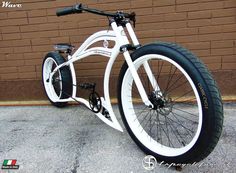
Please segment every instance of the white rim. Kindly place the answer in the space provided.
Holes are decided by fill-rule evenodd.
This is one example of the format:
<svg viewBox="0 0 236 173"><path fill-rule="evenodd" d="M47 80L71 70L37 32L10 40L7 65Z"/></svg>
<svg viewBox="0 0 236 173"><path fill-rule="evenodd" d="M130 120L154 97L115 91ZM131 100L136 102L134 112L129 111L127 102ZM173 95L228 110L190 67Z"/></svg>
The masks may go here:
<svg viewBox="0 0 236 173"><path fill-rule="evenodd" d="M58 65L55 60L51 57L48 57L45 61L43 67L43 80L45 89L48 96L51 101L54 101L60 99L62 92L60 92L59 97L57 94L50 80L49 81L48 83L47 80L48 80L50 75L52 72L52 67L54 63L57 67ZM59 73L59 80L61 81L62 80L60 71L58 71ZM60 87L62 88L62 82L60 82Z"/></svg>
<svg viewBox="0 0 236 173"><path fill-rule="evenodd" d="M133 78L131 74L130 70L127 70L124 76L122 84L121 95L123 111L128 124L133 133L140 142L151 151L160 155L167 156L177 156L185 153L191 149L193 147L197 140L200 134L202 125L202 107L199 95L198 94L197 90L193 82L189 76L183 68L178 64L171 59L165 56L154 54L148 54L137 59L134 63L134 64L137 70L143 63L143 62L152 59L160 59L166 61L167 61L176 67L182 72L187 79L193 90L197 101L198 111L199 115L198 120L198 126L194 136L190 143L189 142L186 146L179 148L173 148L166 146L163 145L159 143L147 134L146 132L140 124L139 121L134 120L138 118L137 117L133 108L132 98L130 98L132 90Z"/></svg>

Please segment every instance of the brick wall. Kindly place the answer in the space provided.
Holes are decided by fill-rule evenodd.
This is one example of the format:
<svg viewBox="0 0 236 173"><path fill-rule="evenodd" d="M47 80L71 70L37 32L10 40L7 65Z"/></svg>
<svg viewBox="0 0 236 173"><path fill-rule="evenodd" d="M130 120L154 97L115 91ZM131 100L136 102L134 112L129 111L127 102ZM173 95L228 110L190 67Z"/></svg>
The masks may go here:
<svg viewBox="0 0 236 173"><path fill-rule="evenodd" d="M128 11L135 11L137 15L136 31L139 39L142 44L155 41L166 41L177 42L190 49L204 61L212 72L214 73L224 95L236 95L236 76L236 0L79 0L79 1L92 7L112 11L121 10ZM21 3L23 8L6 8L0 7L0 95L0 100L13 99L39 99L44 98L41 87L41 66L44 54L52 49L52 44L60 42L69 42L78 47L88 35L101 29L108 28L107 18L86 13L74 15L65 16L58 18L55 14L56 9L75 4L77 0L19 0L10 2ZM99 81L103 76L104 69L107 59L98 57L85 60L81 63L76 65L76 69L79 69L78 75L81 79L85 77ZM120 57L112 73L114 77L118 75L123 60Z"/></svg>

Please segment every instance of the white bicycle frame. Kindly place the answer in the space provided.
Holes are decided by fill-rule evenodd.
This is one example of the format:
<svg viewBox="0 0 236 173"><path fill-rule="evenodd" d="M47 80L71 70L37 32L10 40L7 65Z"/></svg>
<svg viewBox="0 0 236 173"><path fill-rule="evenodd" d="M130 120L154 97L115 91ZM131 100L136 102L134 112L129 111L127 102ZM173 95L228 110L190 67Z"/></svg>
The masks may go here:
<svg viewBox="0 0 236 173"><path fill-rule="evenodd" d="M76 79L76 75L73 63L76 61L92 55L99 55L104 56L110 58L108 62L105 70L104 81L104 97L105 98L101 97L102 105L109 113L111 121L104 116L100 112L96 114L101 120L110 126L118 130L123 132L122 128L119 123L114 113L112 108L111 103L109 92L109 82L110 74L113 64L121 50L119 49L123 46L129 44L129 41L123 27L121 26L117 26L116 22L111 23L112 30L106 31L108 30L97 32L90 36L78 49L72 56L68 54L68 61L56 67L52 73L49 78L49 82L52 83L52 77L56 72L60 68L64 66L69 66L71 71L73 84L72 97L67 99L53 98L52 101L55 102L60 102L77 101L82 103L90 109L89 102L85 99L80 97L76 97L76 86L77 84ZM137 72L130 55L128 50L125 47L122 51L125 59L127 63L139 92L143 102L148 106L153 106L151 102L150 102L142 84ZM144 62L144 68L152 85L155 90L160 89L154 77L148 62ZM140 45L139 44L138 40L130 23L126 24L127 31L129 35L134 46ZM96 47L88 48L93 44L100 41L114 41L116 45L112 48L104 47ZM52 85L50 85L50 90L53 90Z"/></svg>

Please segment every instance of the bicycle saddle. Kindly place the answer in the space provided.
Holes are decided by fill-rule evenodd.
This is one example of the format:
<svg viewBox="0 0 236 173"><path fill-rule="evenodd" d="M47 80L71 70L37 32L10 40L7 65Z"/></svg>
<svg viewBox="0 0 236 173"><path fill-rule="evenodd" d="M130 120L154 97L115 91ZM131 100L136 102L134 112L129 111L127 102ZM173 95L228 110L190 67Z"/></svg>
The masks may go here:
<svg viewBox="0 0 236 173"><path fill-rule="evenodd" d="M70 44L66 43L59 43L54 45L54 49L60 52L61 53L68 53L72 52L72 51L74 48L75 47Z"/></svg>

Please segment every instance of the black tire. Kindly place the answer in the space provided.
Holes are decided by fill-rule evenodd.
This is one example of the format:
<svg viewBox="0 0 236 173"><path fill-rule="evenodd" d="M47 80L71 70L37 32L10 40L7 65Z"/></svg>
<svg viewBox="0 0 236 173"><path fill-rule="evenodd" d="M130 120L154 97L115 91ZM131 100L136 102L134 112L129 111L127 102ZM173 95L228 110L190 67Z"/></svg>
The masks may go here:
<svg viewBox="0 0 236 173"><path fill-rule="evenodd" d="M127 71L128 67L126 61L122 66L119 77L118 90L118 101L120 113L124 124L128 132L131 137L140 148L147 154L152 155L160 161L164 161L168 163L192 163L197 162L203 159L209 155L215 147L221 135L223 124L223 107L221 97L216 83L212 76L203 63L194 55L186 49L178 45L170 43L161 42L159 43L155 43L143 46L135 51L131 55L132 60L134 61L144 55L151 54L157 54L162 55L168 57L179 64L182 68L186 71L193 81L197 89L201 102L203 109L203 115L202 128L199 136L195 145L185 153L181 155L172 157L165 156L155 153L142 144L134 134L132 130L128 124L122 105L122 99L121 92L123 80L124 76Z"/></svg>
<svg viewBox="0 0 236 173"><path fill-rule="evenodd" d="M59 69L61 75L62 91L60 98L63 99L69 98L72 94L72 79L71 72L69 66L65 66L65 67ZM48 98L52 105L53 105L60 108L67 106L68 103L66 102L53 102L49 97L46 90L44 80L43 71L45 63L45 61L49 58L54 58L52 59L56 62L57 66L65 62L65 61L64 57L59 54L60 53L54 52L49 52L45 57L43 62L42 69L42 78L44 89L45 92Z"/></svg>

